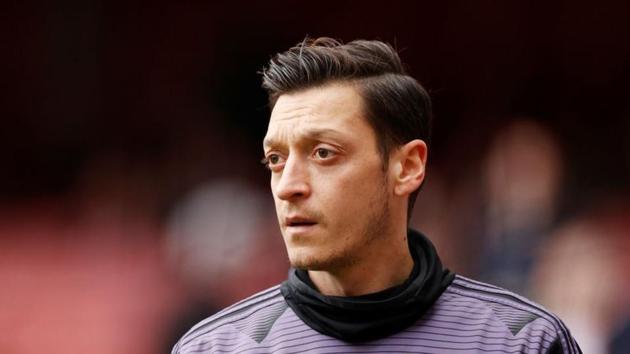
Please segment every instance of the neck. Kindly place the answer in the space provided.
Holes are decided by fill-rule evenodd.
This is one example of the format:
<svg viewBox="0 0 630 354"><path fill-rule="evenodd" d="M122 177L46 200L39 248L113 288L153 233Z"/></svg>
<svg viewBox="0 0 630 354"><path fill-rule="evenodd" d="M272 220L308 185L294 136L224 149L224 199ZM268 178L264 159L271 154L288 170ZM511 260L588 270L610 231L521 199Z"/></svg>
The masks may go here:
<svg viewBox="0 0 630 354"><path fill-rule="evenodd" d="M309 277L321 294L329 296L358 296L377 292L403 283L410 275L413 269L414 262L409 250L406 227L374 242L361 259L349 266L342 269L319 271L309 271Z"/></svg>

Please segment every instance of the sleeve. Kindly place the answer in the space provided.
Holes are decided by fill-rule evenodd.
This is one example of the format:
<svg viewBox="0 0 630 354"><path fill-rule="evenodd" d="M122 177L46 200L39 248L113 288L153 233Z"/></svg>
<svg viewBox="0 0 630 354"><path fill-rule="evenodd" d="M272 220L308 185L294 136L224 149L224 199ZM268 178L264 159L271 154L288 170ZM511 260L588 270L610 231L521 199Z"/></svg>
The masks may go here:
<svg viewBox="0 0 630 354"><path fill-rule="evenodd" d="M582 351L577 342L566 328L561 322L562 328L558 330L558 337L555 339L546 354L582 354Z"/></svg>
<svg viewBox="0 0 630 354"><path fill-rule="evenodd" d="M179 340L174 346L171 352L171 354L179 354L181 353L180 348L181 350L181 340Z"/></svg>

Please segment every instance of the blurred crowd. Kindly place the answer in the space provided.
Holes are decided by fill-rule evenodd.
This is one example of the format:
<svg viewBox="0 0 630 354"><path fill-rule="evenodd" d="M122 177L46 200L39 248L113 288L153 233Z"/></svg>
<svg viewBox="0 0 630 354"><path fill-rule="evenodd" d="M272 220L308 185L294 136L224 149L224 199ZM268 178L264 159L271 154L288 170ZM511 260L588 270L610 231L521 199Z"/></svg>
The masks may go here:
<svg viewBox="0 0 630 354"><path fill-rule="evenodd" d="M482 158L473 164L462 162L462 170L457 176L443 178L454 180L454 184L444 185L439 171L431 171L411 225L427 230L445 258L445 263L461 274L502 286L534 299L553 311L566 321L585 353L628 353L628 327L630 323L630 281L628 277L630 260L630 198L621 194L605 194L577 212L563 215L561 204L563 188L567 182L567 168L561 144L545 126L530 119L521 117L511 120L495 134Z"/></svg>
<svg viewBox="0 0 630 354"><path fill-rule="evenodd" d="M269 189L269 174L259 163L268 114L258 72L271 55L300 41L306 36L333 36L346 41L359 38L387 40L397 47L412 75L428 88L434 100L435 124L426 179L412 216L411 226L430 236L447 266L459 274L503 286L534 299L563 318L586 353L630 353L630 115L627 83L630 79L630 4L616 1L500 2L495 1L393 2L376 6L343 1L307 3L282 0L270 2L154 2L70 0L43 5L30 1L13 2L0 12L1 71L0 117L0 353L165 353L192 324L229 304L286 279L288 264Z"/></svg>
<svg viewBox="0 0 630 354"><path fill-rule="evenodd" d="M33 198L0 209L0 282L4 285L0 297L0 348L3 353L35 353L45 346L48 352L66 352L70 345L73 352L114 353L164 353L193 323L246 296L284 280L288 265L269 190L257 182L236 176L203 179L158 213L165 191L155 187L166 184L167 174L157 176L110 157L107 162L92 164L73 192L60 199ZM565 320L586 353L626 353L630 313L628 270L630 261L630 200L622 195L606 195L574 214L561 215L562 192L568 173L561 142L542 123L527 117L514 117L497 130L478 158L431 164L411 220L411 226L425 232L436 244L445 262L453 271L520 292L547 306ZM249 163L237 157L232 163Z"/></svg>

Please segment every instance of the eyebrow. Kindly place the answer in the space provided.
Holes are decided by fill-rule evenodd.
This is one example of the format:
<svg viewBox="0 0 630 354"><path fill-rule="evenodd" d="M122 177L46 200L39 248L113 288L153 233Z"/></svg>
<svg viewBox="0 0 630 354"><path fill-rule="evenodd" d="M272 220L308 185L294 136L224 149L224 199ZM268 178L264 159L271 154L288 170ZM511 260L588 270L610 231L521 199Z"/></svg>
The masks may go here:
<svg viewBox="0 0 630 354"><path fill-rule="evenodd" d="M300 135L309 140L318 140L322 138L329 137L340 140L345 141L338 131L328 128L311 128L309 129L305 129L304 133L300 134ZM281 142L267 136L263 141L263 148L269 148L283 144Z"/></svg>

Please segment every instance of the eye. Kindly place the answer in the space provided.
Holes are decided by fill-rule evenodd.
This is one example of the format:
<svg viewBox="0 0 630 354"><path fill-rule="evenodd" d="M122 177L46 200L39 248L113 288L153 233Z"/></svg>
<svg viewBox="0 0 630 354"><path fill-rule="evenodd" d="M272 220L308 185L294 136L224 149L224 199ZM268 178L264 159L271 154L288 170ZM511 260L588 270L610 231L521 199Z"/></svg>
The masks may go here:
<svg viewBox="0 0 630 354"><path fill-rule="evenodd" d="M323 148L317 148L315 151L315 157L319 159L327 159L333 156L335 153L329 149Z"/></svg>
<svg viewBox="0 0 630 354"><path fill-rule="evenodd" d="M278 155L274 154L273 154L268 157L268 162L273 165L278 163L280 159Z"/></svg>
<svg viewBox="0 0 630 354"><path fill-rule="evenodd" d="M281 167L283 161L282 157L278 154L269 154L268 156L264 157L261 161L262 164L266 167L271 170L275 170Z"/></svg>

